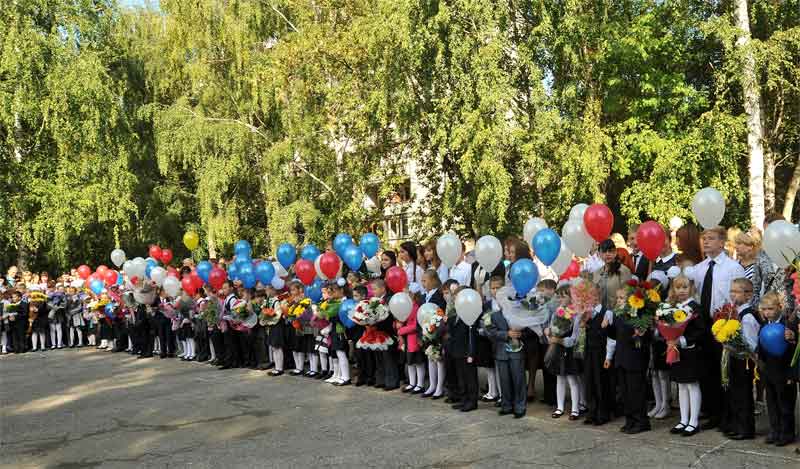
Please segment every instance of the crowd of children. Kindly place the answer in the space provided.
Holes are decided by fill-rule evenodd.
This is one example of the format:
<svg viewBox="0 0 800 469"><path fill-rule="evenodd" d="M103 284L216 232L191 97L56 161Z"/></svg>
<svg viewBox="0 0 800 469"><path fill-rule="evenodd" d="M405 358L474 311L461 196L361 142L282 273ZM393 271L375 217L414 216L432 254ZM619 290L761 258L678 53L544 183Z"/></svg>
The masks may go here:
<svg viewBox="0 0 800 469"><path fill-rule="evenodd" d="M648 287L661 303L687 315L687 326L680 337L666 339L657 328L637 328L617 314L630 300L627 279L642 272L624 267L610 240L599 244L597 269L568 280L543 279L527 296L515 295L502 264L492 273L462 260L450 270L432 262L420 269L415 244L403 244L398 257L391 251L383 251L381 275L354 271L324 283L320 301L308 299L303 283L288 275L278 283L247 289L238 282L226 281L218 291L208 286L172 299L165 290L146 280L109 287L98 296L87 291L81 281L68 275L56 280L10 286L5 289L0 327L3 353L91 346L113 352L127 352L143 359L157 356L206 363L225 369L244 367L267 371L272 378L286 374L340 386L368 386L446 402L463 413L477 409L480 401L493 403L500 415L526 416L527 405L536 399L533 380L540 369L544 379L542 402L553 406L552 418L583 419L583 424L600 426L624 416L623 433L633 434L650 430L650 420L669 417L671 382L677 383L679 416L670 433L688 437L715 426L731 439L752 439L755 435L755 390L764 388L770 429L766 443L784 446L795 441L796 368L790 366L793 345L779 358L759 351L759 328L769 323L784 323L786 341L796 344L799 323L794 308L783 304L783 296L773 291L759 291L759 304L751 304L755 288L749 279L736 273L722 284L724 258L709 243L710 267L678 265L667 252L645 272ZM415 306L405 321L396 321L387 310L391 295L382 276L399 258L404 264ZM720 359L722 346L714 340L712 325L719 311L727 308L740 323L747 352ZM468 287L484 295L483 315L473 324L465 324L455 309L455 296ZM354 304L374 322L360 321L353 316ZM680 352L678 361L665 360L668 349ZM488 392L482 395L479 376L486 375ZM720 390L718 403L707 401L714 388ZM654 407L647 409L651 389ZM419 255L436 257L423 248Z"/></svg>

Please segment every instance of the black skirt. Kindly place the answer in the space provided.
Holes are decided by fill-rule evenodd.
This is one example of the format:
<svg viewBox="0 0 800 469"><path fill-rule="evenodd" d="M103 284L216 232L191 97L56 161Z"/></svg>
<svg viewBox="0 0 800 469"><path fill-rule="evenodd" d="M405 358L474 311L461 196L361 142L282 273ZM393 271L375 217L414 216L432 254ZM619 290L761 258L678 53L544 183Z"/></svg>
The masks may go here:
<svg viewBox="0 0 800 469"><path fill-rule="evenodd" d="M292 346L292 351L300 353L310 353L314 352L315 346L315 336L312 334L302 334L295 330L294 333L294 338Z"/></svg>
<svg viewBox="0 0 800 469"><path fill-rule="evenodd" d="M267 341L268 345L277 348L283 348L287 342L287 338L289 331L287 331L287 328L283 319L281 319L274 325L268 326L267 331Z"/></svg>
<svg viewBox="0 0 800 469"><path fill-rule="evenodd" d="M331 343L330 352L333 353L337 351L343 351L347 353L349 350L349 343L347 338L344 333L335 333L335 323L333 326L334 330L331 334Z"/></svg>
<svg viewBox="0 0 800 469"><path fill-rule="evenodd" d="M560 344L550 344L553 348L552 352L547 353L547 361L545 365L550 373L557 376L578 375L582 373L581 360L576 359L574 355L574 347L565 347Z"/></svg>
<svg viewBox="0 0 800 469"><path fill-rule="evenodd" d="M692 348L679 349L680 358L678 362L672 364L670 370L670 379L678 383L689 383L699 381L703 373L703 362L699 345Z"/></svg>
<svg viewBox="0 0 800 469"><path fill-rule="evenodd" d="M419 350L415 352L406 352L406 365L420 365L426 363L426 357L423 351Z"/></svg>

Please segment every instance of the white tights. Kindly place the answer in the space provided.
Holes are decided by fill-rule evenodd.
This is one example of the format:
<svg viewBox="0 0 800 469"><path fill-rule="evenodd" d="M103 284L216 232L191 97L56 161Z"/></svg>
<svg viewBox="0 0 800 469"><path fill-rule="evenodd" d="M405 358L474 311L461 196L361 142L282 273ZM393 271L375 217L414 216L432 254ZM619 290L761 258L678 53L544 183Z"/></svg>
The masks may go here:
<svg viewBox="0 0 800 469"><path fill-rule="evenodd" d="M668 412L670 404L670 389L669 374L667 370L654 370L652 377L652 384L655 400L655 406L649 413L650 416L663 415Z"/></svg>
<svg viewBox="0 0 800 469"><path fill-rule="evenodd" d="M51 348L63 348L63 330L60 323L50 322L50 328Z"/></svg>
<svg viewBox="0 0 800 469"><path fill-rule="evenodd" d="M275 371L284 371L284 358L283 349L281 348L270 346L270 348L275 365Z"/></svg>
<svg viewBox="0 0 800 469"><path fill-rule="evenodd" d="M210 357L210 361L213 361L217 359L215 348L213 344L213 342L209 341Z"/></svg>
<svg viewBox="0 0 800 469"><path fill-rule="evenodd" d="M305 360L305 355L307 354L300 352L293 352L293 356L295 361L295 370L299 372L302 372L304 368Z"/></svg>
<svg viewBox="0 0 800 469"><path fill-rule="evenodd" d="M319 359L321 367L322 372L327 372L329 369L330 362L329 361L329 353L319 352Z"/></svg>
<svg viewBox="0 0 800 469"><path fill-rule="evenodd" d="M38 331L34 331L31 336L33 351L39 350L39 340L41 343L41 350L45 350L46 346L46 342L45 333Z"/></svg>
<svg viewBox="0 0 800 469"><path fill-rule="evenodd" d="M340 370L339 374L341 381L350 381L350 366L349 361L346 354L344 350L337 350L336 353Z"/></svg>
<svg viewBox="0 0 800 469"><path fill-rule="evenodd" d="M82 331L83 330L78 327L70 327L71 331L69 335L69 338L70 346L75 345L81 345L83 341L83 336ZM77 336L77 341L73 342L73 331Z"/></svg>
<svg viewBox="0 0 800 469"><path fill-rule="evenodd" d="M488 395L494 398L499 397L500 395L499 387L497 383L497 375L494 367L490 368L485 368L487 373L488 389Z"/></svg>
<svg viewBox="0 0 800 469"><path fill-rule="evenodd" d="M443 361L437 361L428 359L429 388L424 393L429 395L433 395L437 397L443 395L443 387L446 375L444 363Z"/></svg>
<svg viewBox="0 0 800 469"><path fill-rule="evenodd" d="M572 414L579 415L579 405L582 400L580 390L578 379L577 375L565 375L567 376L557 375L557 382L556 392L557 396L557 409L563 412L566 398L566 388L568 383L570 388L571 410Z"/></svg>
<svg viewBox="0 0 800 469"><path fill-rule="evenodd" d="M195 358L195 340L192 338L190 338L185 341L184 340L185 347L184 352L184 357L188 359L192 359Z"/></svg>
<svg viewBox="0 0 800 469"><path fill-rule="evenodd" d="M316 373L319 371L320 359L319 355L313 352L309 354L309 361L310 371L314 373Z"/></svg>
<svg viewBox="0 0 800 469"><path fill-rule="evenodd" d="M702 398L699 382L693 382L691 383L679 383L678 386L680 410L681 418L679 422L685 426L689 425L694 427L698 427L698 423Z"/></svg>
<svg viewBox="0 0 800 469"><path fill-rule="evenodd" d="M0 331L0 350L2 350L2 353L7 353L8 345L8 336L6 331L2 331L1 333Z"/></svg>

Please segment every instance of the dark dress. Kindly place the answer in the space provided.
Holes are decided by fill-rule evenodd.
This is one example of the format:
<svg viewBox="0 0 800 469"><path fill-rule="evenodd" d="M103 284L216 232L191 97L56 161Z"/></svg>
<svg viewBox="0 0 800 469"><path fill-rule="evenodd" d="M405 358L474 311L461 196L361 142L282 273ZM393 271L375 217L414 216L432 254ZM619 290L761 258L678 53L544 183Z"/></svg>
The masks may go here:
<svg viewBox="0 0 800 469"><path fill-rule="evenodd" d="M704 371L704 362L702 359L702 346L705 333L705 325L702 316L698 314L699 309L693 309L695 317L690 320L684 332L683 336L686 342L687 348L679 348L679 361L671 365L670 374L671 379L678 383L687 383L698 382Z"/></svg>
<svg viewBox="0 0 800 469"><path fill-rule="evenodd" d="M545 365L550 373L557 376L578 375L583 373L581 361L575 355L575 349L578 345L577 341L571 347L567 347L561 344L550 344L553 349L553 353L548 354L548 360ZM573 319L574 322L579 319ZM577 337L579 341L580 336Z"/></svg>

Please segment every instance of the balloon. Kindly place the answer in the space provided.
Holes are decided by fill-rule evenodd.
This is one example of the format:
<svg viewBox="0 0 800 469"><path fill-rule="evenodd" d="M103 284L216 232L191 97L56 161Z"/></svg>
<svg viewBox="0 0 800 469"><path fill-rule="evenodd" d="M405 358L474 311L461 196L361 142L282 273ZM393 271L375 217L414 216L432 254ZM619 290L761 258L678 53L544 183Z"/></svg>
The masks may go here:
<svg viewBox="0 0 800 469"><path fill-rule="evenodd" d="M559 280L568 280L577 277L580 273L580 266L576 260L572 260L571 262L563 274L560 275Z"/></svg>
<svg viewBox="0 0 800 469"><path fill-rule="evenodd" d="M348 234L344 233L338 233L334 239L333 243L333 247L335 251L342 259L344 255L344 251L349 245L354 244L352 237Z"/></svg>
<svg viewBox="0 0 800 469"><path fill-rule="evenodd" d="M163 249L162 250L162 251L160 259L165 265L170 263L173 258L173 253L171 249L167 248Z"/></svg>
<svg viewBox="0 0 800 469"><path fill-rule="evenodd" d="M124 262L122 266L122 270L126 275L131 276L131 271L133 267L133 261L129 260L124 261Z"/></svg>
<svg viewBox="0 0 800 469"><path fill-rule="evenodd" d="M180 282L184 292L191 296L192 296L196 293L196 289L195 285L192 280L189 276L185 276ZM167 285L167 281L165 278L165 283L164 287L166 291ZM176 294L167 293L171 296L176 296Z"/></svg>
<svg viewBox="0 0 800 469"><path fill-rule="evenodd" d="M249 242L245 240L238 240L234 245L234 253L237 257L243 254L246 254L246 257L250 257L252 250L251 246Z"/></svg>
<svg viewBox="0 0 800 469"><path fill-rule="evenodd" d="M286 277L288 274L287 270L278 262L276 261L272 263L274 268L275 268L276 276L282 277Z"/></svg>
<svg viewBox="0 0 800 469"><path fill-rule="evenodd" d="M254 272L251 267L250 270L240 274L240 278L242 282L243 287L249 289L255 287L257 280Z"/></svg>
<svg viewBox="0 0 800 469"><path fill-rule="evenodd" d="M239 272L239 268L238 264L234 263L233 263L229 265L228 266L227 273L228 277L232 280L238 280L240 277Z"/></svg>
<svg viewBox="0 0 800 469"><path fill-rule="evenodd" d="M203 281L208 282L208 278L213 266L209 261L204 261L199 262L196 268L196 271L198 275Z"/></svg>
<svg viewBox="0 0 800 469"><path fill-rule="evenodd" d="M357 245L352 244L345 248L342 258L349 268L354 271L357 271L360 267L363 260L363 252Z"/></svg>
<svg viewBox="0 0 800 469"><path fill-rule="evenodd" d="M408 284L408 279L404 270L396 265L386 271L385 280L386 286L394 293L401 292Z"/></svg>
<svg viewBox="0 0 800 469"><path fill-rule="evenodd" d="M578 220L583 222L584 214L588 207L588 205L584 203L579 203L572 207L569 214L568 220Z"/></svg>
<svg viewBox="0 0 800 469"><path fill-rule="evenodd" d="M361 236L359 244L362 251L364 255L368 258L375 256L380 248L380 241L377 235L371 233L367 233Z"/></svg>
<svg viewBox="0 0 800 469"><path fill-rule="evenodd" d="M329 278L322 271L320 265L320 263L322 256L320 256L315 259L314 263L315 271L318 277L323 280L328 280Z"/></svg>
<svg viewBox="0 0 800 469"><path fill-rule="evenodd" d="M167 276L167 272L163 267L157 266L151 270L150 277L157 286L162 287L163 283Z"/></svg>
<svg viewBox="0 0 800 469"><path fill-rule="evenodd" d="M436 252L443 264L448 267L454 266L460 259L462 252L462 244L459 238L454 233L447 233L438 238L436 245Z"/></svg>
<svg viewBox="0 0 800 469"><path fill-rule="evenodd" d="M242 265L248 265L252 264L252 258L250 252L243 251L236 255L234 261L238 266L241 270Z"/></svg>
<svg viewBox="0 0 800 469"><path fill-rule="evenodd" d="M270 262L260 262L255 268L255 274L258 281L264 285L269 285L275 275L275 270L273 266Z"/></svg>
<svg viewBox="0 0 800 469"><path fill-rule="evenodd" d="M531 244L538 259L543 263L548 266L552 265L557 258L560 251L562 242L560 238L556 232L549 228L544 228L539 230L532 240Z"/></svg>
<svg viewBox="0 0 800 469"><path fill-rule="evenodd" d="M80 265L77 270L80 277L84 280L86 280L91 274L92 273L90 268L86 265Z"/></svg>
<svg viewBox="0 0 800 469"><path fill-rule="evenodd" d="M778 220L769 224L765 230L762 243L764 250L771 260L781 268L789 266L794 259L800 254L800 233L795 226L790 223L783 220Z"/></svg>
<svg viewBox="0 0 800 469"><path fill-rule="evenodd" d="M538 281L538 269L531 259L524 258L518 260L512 264L509 275L515 290L518 294L523 296L528 294L529 291L535 287Z"/></svg>
<svg viewBox="0 0 800 469"><path fill-rule="evenodd" d="M124 280L123 276L124 277L121 273L118 273L117 278L116 285L121 286L123 285Z"/></svg>
<svg viewBox="0 0 800 469"><path fill-rule="evenodd" d="M562 238L567 246L579 257L587 257L591 249L593 242L592 238L587 234L584 228L584 224L582 220L572 219L567 221L562 229Z"/></svg>
<svg viewBox="0 0 800 469"><path fill-rule="evenodd" d="M180 276L178 271L174 267L168 266L166 270L167 270L167 276L171 276L180 279Z"/></svg>
<svg viewBox="0 0 800 469"><path fill-rule="evenodd" d="M117 283L117 279L119 275L118 272L112 269L107 269L103 276L104 280L107 285L113 285Z"/></svg>
<svg viewBox="0 0 800 469"><path fill-rule="evenodd" d="M719 225L725 213L725 202L721 193L712 187L706 187L696 193L691 203L692 212L699 223L705 228L711 228Z"/></svg>
<svg viewBox="0 0 800 469"><path fill-rule="evenodd" d="M636 242L639 248L646 258L654 262L664 248L666 241L666 235L661 225L653 220L642 223L636 231Z"/></svg>
<svg viewBox="0 0 800 469"><path fill-rule="evenodd" d="M339 258L335 253L331 252L326 252L319 257L319 266L320 270L325 277L329 279L335 278L339 271L341 266L341 262Z"/></svg>
<svg viewBox="0 0 800 469"><path fill-rule="evenodd" d="M149 249L149 256L153 258L154 260L156 259L160 259L162 255L162 251L160 247L157 245L151 245Z"/></svg>
<svg viewBox="0 0 800 469"><path fill-rule="evenodd" d="M168 276L164 281L162 287L169 297L176 297L179 293L181 288L182 282L175 278L170 276ZM186 279L189 283L190 283L190 280Z"/></svg>
<svg viewBox="0 0 800 469"><path fill-rule="evenodd" d="M399 321L403 322L406 321L412 312L413 304L411 297L405 292L393 294L389 301L389 308L394 317Z"/></svg>
<svg viewBox="0 0 800 469"><path fill-rule="evenodd" d="M185 246L186 246L188 250L192 251L198 247L199 243L199 236L195 231L189 231L184 234L183 238L183 242Z"/></svg>
<svg viewBox="0 0 800 469"><path fill-rule="evenodd" d="M102 280L98 279L94 278L96 279L92 279L89 283L90 290L96 295L100 295L103 291L104 289L104 285Z"/></svg>
<svg viewBox="0 0 800 469"><path fill-rule="evenodd" d="M227 274L222 268L218 267L214 267L209 274L208 283L214 290L219 290L227 279Z"/></svg>
<svg viewBox="0 0 800 469"><path fill-rule="evenodd" d="M281 290L283 289L285 285L285 281L277 275L272 279L271 284L276 290Z"/></svg>
<svg viewBox="0 0 800 469"><path fill-rule="evenodd" d="M151 278L152 269L158 266L155 262L147 260L145 266L145 275L147 278Z"/></svg>
<svg viewBox="0 0 800 469"><path fill-rule="evenodd" d="M593 204L584 211L583 221L586 231L595 241L600 242L608 238L611 234L613 227L614 217L610 209L605 204Z"/></svg>
<svg viewBox="0 0 800 469"><path fill-rule="evenodd" d="M381 273L381 265L380 258L376 256L371 257L365 261L366 266L369 272L374 273Z"/></svg>
<svg viewBox="0 0 800 469"><path fill-rule="evenodd" d="M187 277L191 279L192 283L196 290L202 287L204 283L204 281L199 276L196 271L192 271Z"/></svg>
<svg viewBox="0 0 800 469"><path fill-rule="evenodd" d="M278 247L277 254L277 258L279 262L284 268L284 269L288 269L294 262L296 258L296 250L294 246L288 243L283 243Z"/></svg>
<svg viewBox="0 0 800 469"><path fill-rule="evenodd" d="M476 258L479 263L486 271L491 272L496 268L502 259L503 251L500 241L495 236L487 235L480 238L477 242L475 248L475 252Z"/></svg>
<svg viewBox="0 0 800 469"><path fill-rule="evenodd" d="M319 250L314 244L310 244L303 247L301 251L301 258L314 262L320 254Z"/></svg>
<svg viewBox="0 0 800 469"><path fill-rule="evenodd" d="M112 251L110 257L112 262L115 266L120 267L126 260L126 253L122 250L117 248Z"/></svg>
<svg viewBox="0 0 800 469"><path fill-rule="evenodd" d="M420 326L423 326L424 323L429 321L432 316L436 314L440 310L439 306L433 303L425 303L419 307L417 311L417 321Z"/></svg>
<svg viewBox="0 0 800 469"><path fill-rule="evenodd" d="M145 277L145 273L147 266L147 261L140 257L136 257L132 262L132 271L130 276L136 276L140 278L140 279Z"/></svg>
<svg viewBox="0 0 800 469"><path fill-rule="evenodd" d="M469 326L472 326L478 319L482 311L482 300L480 294L473 289L468 288L459 292L455 299L455 307L457 315L463 322Z"/></svg>
<svg viewBox="0 0 800 469"><path fill-rule="evenodd" d="M314 303L319 302L322 298L322 293L321 288L322 284L321 280L317 279L314 281L305 288L305 296L310 299ZM303 261L311 263L310 261L304 260Z"/></svg>
<svg viewBox="0 0 800 469"><path fill-rule="evenodd" d="M295 272L298 278L304 285L308 286L312 284L314 280L316 274L313 263L305 259L302 259L296 262L295 268Z"/></svg>
<svg viewBox="0 0 800 469"><path fill-rule="evenodd" d="M543 229L548 228L547 222L543 219L538 217L533 217L527 221L524 227L523 232L523 239L527 242L532 246L533 239L538 232Z"/></svg>
<svg viewBox="0 0 800 469"><path fill-rule="evenodd" d="M99 265L96 270L96 272L101 279L103 279L105 277L105 273L110 269L106 266L104 265Z"/></svg>
<svg viewBox="0 0 800 469"><path fill-rule="evenodd" d="M771 323L762 327L759 333L759 342L760 350L764 350L770 355L774 357L782 357L789 345L785 339L785 325L778 323Z"/></svg>
<svg viewBox="0 0 800 469"><path fill-rule="evenodd" d="M556 275L560 275L564 273L569 265L572 261L572 251L567 246L562 238L561 243L561 248L558 252L558 256L555 261L550 267Z"/></svg>
<svg viewBox="0 0 800 469"><path fill-rule="evenodd" d="M348 298L342 301L340 307L338 316L341 323L348 329L354 327L355 323L350 319L349 314L351 310L355 307L356 303L353 299Z"/></svg>
<svg viewBox="0 0 800 469"><path fill-rule="evenodd" d="M249 261L238 264L238 272L240 279L244 279L245 276L253 275L255 279L255 272L253 267L252 262Z"/></svg>

